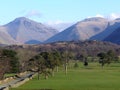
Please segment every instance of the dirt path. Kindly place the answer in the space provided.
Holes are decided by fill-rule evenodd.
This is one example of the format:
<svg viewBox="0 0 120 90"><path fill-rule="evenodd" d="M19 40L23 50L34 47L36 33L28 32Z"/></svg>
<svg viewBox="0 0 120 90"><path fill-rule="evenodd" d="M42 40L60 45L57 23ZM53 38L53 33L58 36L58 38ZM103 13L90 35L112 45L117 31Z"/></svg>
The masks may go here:
<svg viewBox="0 0 120 90"><path fill-rule="evenodd" d="M35 73L34 72L30 72L20 77L17 77L17 78L6 83L5 84L1 84L0 86L0 90L9 90L9 87L16 87L22 84L23 84L31 78L32 78Z"/></svg>

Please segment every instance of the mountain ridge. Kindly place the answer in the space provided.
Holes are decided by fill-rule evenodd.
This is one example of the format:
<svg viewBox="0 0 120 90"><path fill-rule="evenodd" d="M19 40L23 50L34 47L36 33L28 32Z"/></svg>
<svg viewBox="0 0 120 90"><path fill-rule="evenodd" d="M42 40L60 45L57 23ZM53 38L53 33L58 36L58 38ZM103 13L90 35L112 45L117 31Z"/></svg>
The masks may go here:
<svg viewBox="0 0 120 90"><path fill-rule="evenodd" d="M105 41L112 42L113 43L120 44L120 27L118 28L112 33L103 40Z"/></svg>
<svg viewBox="0 0 120 90"><path fill-rule="evenodd" d="M17 18L9 23L5 25L2 26L6 28L5 31L8 32L11 37L15 40L21 43L24 43L30 40L36 40L42 42L55 34L59 32L58 31L50 27L48 27L44 25L41 23L39 23L24 17L19 17L21 18Z"/></svg>
<svg viewBox="0 0 120 90"><path fill-rule="evenodd" d="M120 27L120 18L110 21L104 18L98 17L87 18L81 21L77 22L64 30L60 32L53 28L29 19L25 17L20 17L18 18L17 18L7 24L0 26L0 43L3 44L33 44L48 43L60 41L73 41L81 40L79 41L94 40L98 40L102 41L106 40L107 37L116 31L118 30L116 29ZM114 43L116 43L113 41L109 41ZM118 37L119 39L119 36Z"/></svg>

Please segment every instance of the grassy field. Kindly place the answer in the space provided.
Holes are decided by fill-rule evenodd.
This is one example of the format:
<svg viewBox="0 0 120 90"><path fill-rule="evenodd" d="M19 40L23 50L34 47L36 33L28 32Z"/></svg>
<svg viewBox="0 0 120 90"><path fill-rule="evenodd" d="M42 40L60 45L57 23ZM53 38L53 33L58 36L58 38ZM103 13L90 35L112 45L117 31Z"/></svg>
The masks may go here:
<svg viewBox="0 0 120 90"><path fill-rule="evenodd" d="M54 77L50 77L46 80L43 78L40 79L42 80L37 80L37 77L36 77L32 80L17 88L13 88L9 90L120 90L120 63L115 63L108 66L107 65L103 68L102 69L98 63L90 63L88 67L85 67L81 64L79 65L80 67L76 69L73 68L73 65L69 66L68 72L66 76L63 70L56 72Z"/></svg>

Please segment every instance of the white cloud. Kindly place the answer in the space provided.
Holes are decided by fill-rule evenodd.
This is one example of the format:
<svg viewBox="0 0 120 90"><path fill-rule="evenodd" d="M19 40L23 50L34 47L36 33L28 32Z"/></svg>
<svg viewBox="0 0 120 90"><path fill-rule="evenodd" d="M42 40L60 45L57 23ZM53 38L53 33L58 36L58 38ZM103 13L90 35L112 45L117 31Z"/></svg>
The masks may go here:
<svg viewBox="0 0 120 90"><path fill-rule="evenodd" d="M108 20L113 20L117 18L120 18L120 13L112 13L108 15L97 14L94 16L89 16L88 18L96 17L100 17L110 19Z"/></svg>
<svg viewBox="0 0 120 90"><path fill-rule="evenodd" d="M104 18L104 15L98 14L94 15L96 16L89 16L86 18L98 17Z"/></svg>
<svg viewBox="0 0 120 90"><path fill-rule="evenodd" d="M116 13L111 13L108 17L108 19L113 20L117 18L120 18L120 14Z"/></svg>
<svg viewBox="0 0 120 90"><path fill-rule="evenodd" d="M28 12L25 16L26 17L41 17L41 13L38 11L36 10L32 10Z"/></svg>
<svg viewBox="0 0 120 90"><path fill-rule="evenodd" d="M104 15L98 14L94 17L100 17L104 18Z"/></svg>
<svg viewBox="0 0 120 90"><path fill-rule="evenodd" d="M51 21L45 22L49 25L57 25L63 23L65 23L61 20L57 20L55 21Z"/></svg>

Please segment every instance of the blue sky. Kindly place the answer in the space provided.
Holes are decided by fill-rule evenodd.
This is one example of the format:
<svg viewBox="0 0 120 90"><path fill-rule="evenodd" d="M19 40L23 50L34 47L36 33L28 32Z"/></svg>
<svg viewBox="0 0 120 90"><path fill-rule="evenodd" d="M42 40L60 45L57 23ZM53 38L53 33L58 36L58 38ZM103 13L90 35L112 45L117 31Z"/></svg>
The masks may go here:
<svg viewBox="0 0 120 90"><path fill-rule="evenodd" d="M1 0L0 3L0 25L6 24L7 23L13 20L18 17L26 17L34 20L40 22L52 23L69 22L76 22L88 17L98 16L102 16L111 18L115 18L120 16L120 0Z"/></svg>

